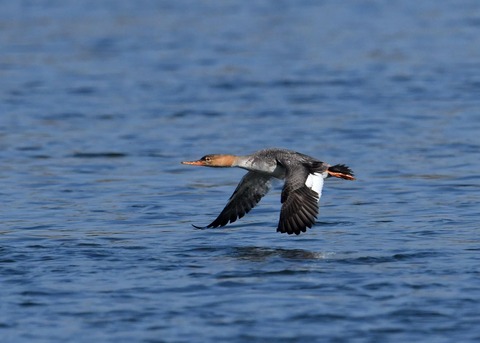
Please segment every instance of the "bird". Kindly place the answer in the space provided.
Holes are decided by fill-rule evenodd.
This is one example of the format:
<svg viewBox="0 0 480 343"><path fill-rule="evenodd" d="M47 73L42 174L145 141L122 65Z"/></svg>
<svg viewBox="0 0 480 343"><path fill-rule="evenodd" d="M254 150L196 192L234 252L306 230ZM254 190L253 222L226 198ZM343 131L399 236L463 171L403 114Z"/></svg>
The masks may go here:
<svg viewBox="0 0 480 343"><path fill-rule="evenodd" d="M331 177L335 177L347 180L355 180L353 171L347 166L343 164L331 165L309 156L295 151L279 148L266 148L249 155L215 154L206 155L195 161L183 161L182 164L186 165L224 168L229 167L236 167L248 170L241 180L218 217L205 227L192 225L197 228L213 228L222 227L241 218L257 205L262 198L271 188L272 179L284 180L281 196L281 210L277 228L277 232L298 235L314 225L318 214L318 204L322 194L324 179Z"/></svg>

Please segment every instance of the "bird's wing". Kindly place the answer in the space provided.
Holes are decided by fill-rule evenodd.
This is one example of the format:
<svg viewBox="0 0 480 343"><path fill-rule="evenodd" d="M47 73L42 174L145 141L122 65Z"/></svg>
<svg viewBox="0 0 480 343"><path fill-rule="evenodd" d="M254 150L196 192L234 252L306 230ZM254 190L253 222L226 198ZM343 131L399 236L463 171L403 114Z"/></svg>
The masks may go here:
<svg viewBox="0 0 480 343"><path fill-rule="evenodd" d="M225 207L216 219L206 227L209 228L223 226L229 223L235 222L239 218L241 218L254 207L255 207L264 195L269 191L271 183L271 176L251 171L249 171L241 180Z"/></svg>
<svg viewBox="0 0 480 343"><path fill-rule="evenodd" d="M285 183L282 191L281 200L282 206L277 231L283 233L294 234L299 234L314 225L318 212L318 203L323 186L323 177L321 173L311 173L303 166L292 166L286 168L286 174Z"/></svg>

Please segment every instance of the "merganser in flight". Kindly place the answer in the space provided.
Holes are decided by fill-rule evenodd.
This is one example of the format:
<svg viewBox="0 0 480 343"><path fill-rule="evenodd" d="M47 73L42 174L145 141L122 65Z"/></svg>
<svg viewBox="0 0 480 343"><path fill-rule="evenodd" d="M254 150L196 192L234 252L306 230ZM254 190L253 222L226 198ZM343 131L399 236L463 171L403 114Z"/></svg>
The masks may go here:
<svg viewBox="0 0 480 343"><path fill-rule="evenodd" d="M318 203L321 196L324 180L328 177L332 176L348 180L355 180L352 170L344 164L338 164L333 166L306 155L286 149L271 148L258 151L250 155L240 156L221 154L215 154L207 155L196 161L186 161L181 164L212 167L239 167L249 171L241 180L225 207L219 215L207 228L221 227L240 219L253 208L269 190L272 178L285 180L281 195L281 209L277 232L298 235L314 225L318 212Z"/></svg>

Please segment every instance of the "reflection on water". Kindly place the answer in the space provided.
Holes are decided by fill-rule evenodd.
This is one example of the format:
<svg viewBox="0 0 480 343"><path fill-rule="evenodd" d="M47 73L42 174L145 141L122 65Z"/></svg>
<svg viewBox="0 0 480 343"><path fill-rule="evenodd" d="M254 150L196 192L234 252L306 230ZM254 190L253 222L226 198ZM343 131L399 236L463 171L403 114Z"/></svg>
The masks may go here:
<svg viewBox="0 0 480 343"><path fill-rule="evenodd" d="M232 255L237 258L246 260L254 262L263 262L269 259L278 257L283 260L308 260L323 259L328 258L334 255L334 253L322 253L312 252L300 249L269 248L261 247L235 247Z"/></svg>

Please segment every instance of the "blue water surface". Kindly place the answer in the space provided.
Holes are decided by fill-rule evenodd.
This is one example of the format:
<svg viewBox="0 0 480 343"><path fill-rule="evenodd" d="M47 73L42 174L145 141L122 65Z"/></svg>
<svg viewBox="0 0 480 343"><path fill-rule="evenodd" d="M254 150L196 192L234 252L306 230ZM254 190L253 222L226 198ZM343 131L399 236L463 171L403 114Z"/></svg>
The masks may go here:
<svg viewBox="0 0 480 343"><path fill-rule="evenodd" d="M480 3L476 1L237 1L0 1L0 197L0 338L4 342L480 342L480 208ZM245 171L234 169L195 168L179 164L212 153L247 154L268 146L294 149L332 164L345 163L355 171L358 181L327 180L316 226L298 237L275 232L279 216L281 184L274 188L248 216L222 229L196 230L190 224L206 225L218 215Z"/></svg>

